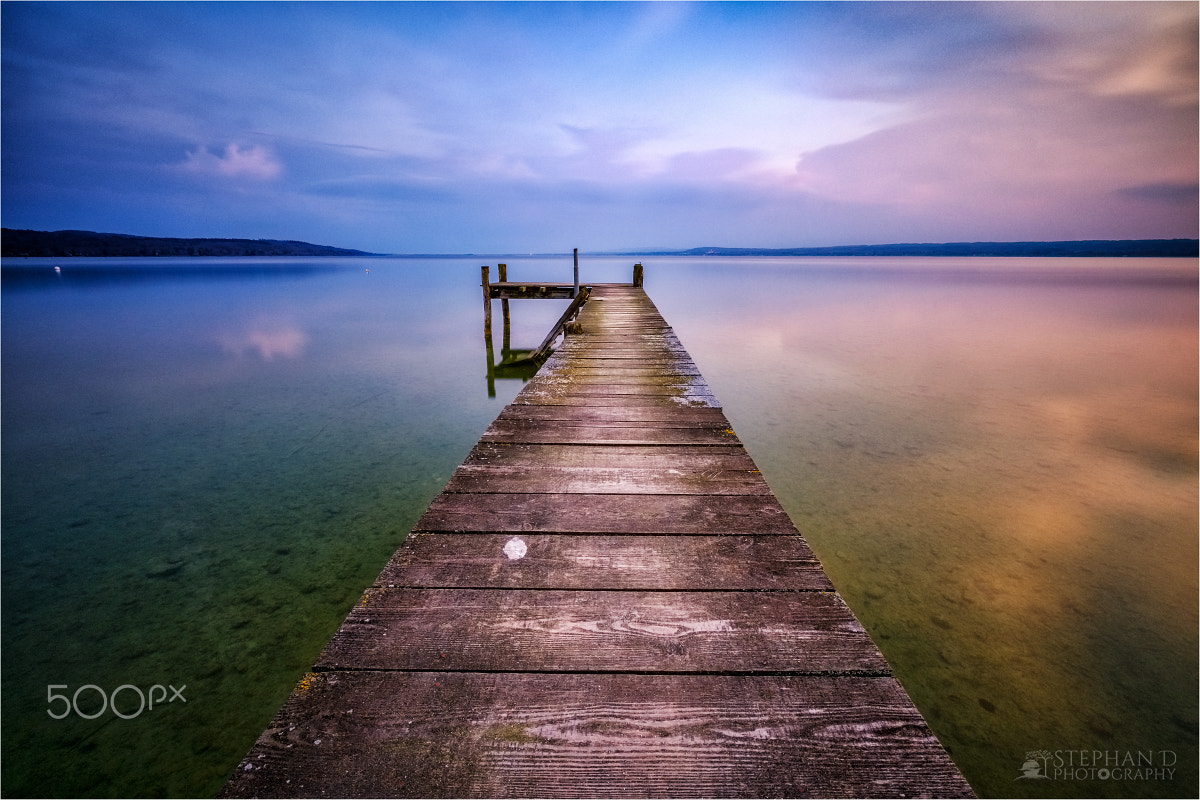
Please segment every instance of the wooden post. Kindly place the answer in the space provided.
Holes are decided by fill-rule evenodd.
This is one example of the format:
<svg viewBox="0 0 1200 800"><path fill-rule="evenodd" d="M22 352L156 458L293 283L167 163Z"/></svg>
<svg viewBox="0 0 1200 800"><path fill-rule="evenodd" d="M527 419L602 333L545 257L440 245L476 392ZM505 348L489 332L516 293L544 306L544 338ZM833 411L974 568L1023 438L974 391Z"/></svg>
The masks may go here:
<svg viewBox="0 0 1200 800"><path fill-rule="evenodd" d="M484 321L485 335L490 341L491 333L491 305L489 276L490 268L488 265L482 265L481 269L484 309Z"/></svg>
<svg viewBox="0 0 1200 800"><path fill-rule="evenodd" d="M501 297L502 324L503 326L502 335L502 358L507 356L510 346L510 320L509 301L507 297ZM507 268L506 263L498 263L498 268L499 282L503 283L507 282Z"/></svg>
<svg viewBox="0 0 1200 800"><path fill-rule="evenodd" d="M643 285L643 273L644 269L642 264L640 262L634 264L633 271L633 286L640 287Z"/></svg>
<svg viewBox="0 0 1200 800"><path fill-rule="evenodd" d="M579 277L579 271L578 248L574 248L574 284L572 298L577 297L579 293L579 288L580 284Z"/></svg>
<svg viewBox="0 0 1200 800"><path fill-rule="evenodd" d="M511 348L510 345L511 330L509 304L509 300L506 298L501 300L502 314L502 356L506 358Z"/></svg>

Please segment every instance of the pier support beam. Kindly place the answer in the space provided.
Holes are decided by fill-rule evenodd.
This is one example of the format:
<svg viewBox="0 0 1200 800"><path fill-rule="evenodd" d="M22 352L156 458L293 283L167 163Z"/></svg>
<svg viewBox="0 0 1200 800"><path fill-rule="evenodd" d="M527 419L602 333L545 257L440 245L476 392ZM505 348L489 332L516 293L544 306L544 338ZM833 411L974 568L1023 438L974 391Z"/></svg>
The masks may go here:
<svg viewBox="0 0 1200 800"><path fill-rule="evenodd" d="M490 284L489 278L490 266L484 264L481 268L481 276L483 292L485 337L490 340L491 336L491 307Z"/></svg>

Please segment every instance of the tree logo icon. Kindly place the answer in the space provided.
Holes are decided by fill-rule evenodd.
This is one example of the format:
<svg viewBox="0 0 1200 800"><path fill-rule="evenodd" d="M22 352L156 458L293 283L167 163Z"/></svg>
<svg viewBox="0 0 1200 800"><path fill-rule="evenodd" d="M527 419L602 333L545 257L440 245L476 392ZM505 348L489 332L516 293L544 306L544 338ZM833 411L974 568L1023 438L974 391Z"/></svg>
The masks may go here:
<svg viewBox="0 0 1200 800"><path fill-rule="evenodd" d="M1050 779L1045 773L1048 761L1052 754L1046 750L1036 750L1025 753L1025 760L1020 768L1021 774L1014 780L1027 779Z"/></svg>

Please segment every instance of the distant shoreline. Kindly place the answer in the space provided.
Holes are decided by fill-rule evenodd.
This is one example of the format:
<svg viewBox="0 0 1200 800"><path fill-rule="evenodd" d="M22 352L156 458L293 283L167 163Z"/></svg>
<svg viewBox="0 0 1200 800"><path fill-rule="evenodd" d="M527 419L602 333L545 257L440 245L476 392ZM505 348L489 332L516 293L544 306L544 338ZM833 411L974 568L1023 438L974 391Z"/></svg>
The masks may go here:
<svg viewBox="0 0 1200 800"><path fill-rule="evenodd" d="M203 238L166 238L72 230L51 232L4 228L0 230L0 255L7 257L227 257L273 256L453 258L480 257L561 257L571 253L487 254L383 254L290 240ZM746 248L702 247L680 250L640 250L589 252L585 256L733 257L773 256L780 257L908 257L1200 257L1200 239L1139 239L1135 240L1088 240L1015 242L912 243L793 248Z"/></svg>
<svg viewBox="0 0 1200 800"><path fill-rule="evenodd" d="M0 232L0 255L7 257L230 257L265 256L371 256L376 254L358 250L332 247L291 240L200 238L166 238L72 230L51 232L3 228Z"/></svg>
<svg viewBox="0 0 1200 800"><path fill-rule="evenodd" d="M768 256L791 257L817 256L856 257L872 256L887 257L921 256L1020 257L1200 257L1200 239L1151 239L1146 240L1097 240L1022 242L914 243L773 249L757 248L694 248L687 250L627 253L630 255L683 256Z"/></svg>

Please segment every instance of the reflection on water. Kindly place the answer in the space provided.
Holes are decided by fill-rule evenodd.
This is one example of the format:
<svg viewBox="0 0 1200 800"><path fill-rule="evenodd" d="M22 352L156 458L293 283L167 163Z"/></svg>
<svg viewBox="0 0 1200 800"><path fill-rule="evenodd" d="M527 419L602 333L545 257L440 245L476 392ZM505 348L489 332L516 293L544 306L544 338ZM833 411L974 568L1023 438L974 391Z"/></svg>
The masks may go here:
<svg viewBox="0 0 1200 800"><path fill-rule="evenodd" d="M500 360L496 362L494 347L490 329L484 327L484 341L487 367L486 376L489 397L496 397L495 380L518 380L524 383L536 374L544 360L535 360L531 357L538 347L537 343L526 349L514 349L511 345L512 319L512 303L516 303L518 307L527 306L531 301L540 304L552 304L553 308L558 309L566 305L567 301L540 299L531 299L515 300L503 299L499 301L502 330Z"/></svg>
<svg viewBox="0 0 1200 800"><path fill-rule="evenodd" d="M297 326L284 320L258 319L247 326L238 330L223 331L219 336L223 349L228 353L239 358L252 354L265 361L269 361L277 357L296 358L300 356L308 342L308 336Z"/></svg>
<svg viewBox="0 0 1200 800"><path fill-rule="evenodd" d="M695 288L685 313L676 293L651 291L691 351L765 475L944 743L979 793L992 796L1193 796L1196 790L1197 620L1197 352L1195 263L1158 274L1137 273L1153 264L1126 265L1118 280L1059 281L1049 285L1018 280L938 281L818 281L763 268L736 301L710 288L719 283L714 269ZM1150 750L1178 762L1170 781L1161 773L1130 780L1092 773L1014 784L1028 751L1102 750L1108 760Z"/></svg>
<svg viewBox="0 0 1200 800"><path fill-rule="evenodd" d="M337 261L339 268L263 270L262 265L239 278L70 283L22 288L6 285L3 298L3 704L4 792L8 795L212 796L459 461L517 387L500 386L493 401L479 387L477 264L399 261L379 266ZM87 684L109 693L125 684L147 690L154 685L186 686L186 703L163 704L132 719L47 715L47 692L71 694ZM94 713L100 697L90 688L80 696L84 716Z"/></svg>
<svg viewBox="0 0 1200 800"><path fill-rule="evenodd" d="M647 290L694 357L763 472L976 790L991 796L1194 796L1196 792L1197 518L1197 302L1195 261L968 259L644 259ZM178 280L13 281L4 261L3 328L3 787L5 795L212 795L488 423L521 387L518 380L481 380L478 263L451 259L296 260L247 263L233 281L226 262L185 261ZM1177 753L1173 779L1020 778L1029 752ZM47 715L47 686L186 686L186 700L129 718ZM567 302L515 301L510 342L537 345ZM628 281L630 258L584 260L585 281ZM509 264L522 275L558 281L570 274L570 259ZM107 261L118 273L146 267Z"/></svg>

